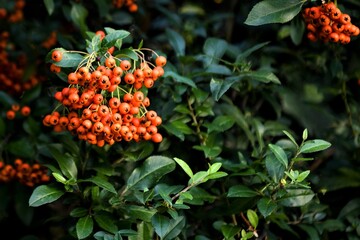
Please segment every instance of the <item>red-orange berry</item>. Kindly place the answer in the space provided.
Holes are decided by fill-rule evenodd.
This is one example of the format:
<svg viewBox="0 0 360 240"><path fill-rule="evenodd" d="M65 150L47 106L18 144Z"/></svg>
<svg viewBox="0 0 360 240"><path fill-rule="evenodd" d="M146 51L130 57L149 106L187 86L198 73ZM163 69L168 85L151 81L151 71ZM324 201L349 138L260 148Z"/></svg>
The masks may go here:
<svg viewBox="0 0 360 240"><path fill-rule="evenodd" d="M58 73L61 72L61 67L58 66L52 63L50 66L50 71L54 73Z"/></svg>
<svg viewBox="0 0 360 240"><path fill-rule="evenodd" d="M99 30L95 32L95 36L96 35L100 36L100 40L102 40L106 35L104 31L100 30Z"/></svg>
<svg viewBox="0 0 360 240"><path fill-rule="evenodd" d="M24 116L29 116L31 112L31 108L28 106L23 106L20 111L20 113Z"/></svg>
<svg viewBox="0 0 360 240"><path fill-rule="evenodd" d="M6 113L6 115L7 119L12 120L14 119L16 115L15 111L11 109L12 110L8 110Z"/></svg>
<svg viewBox="0 0 360 240"><path fill-rule="evenodd" d="M62 60L63 54L60 50L53 50L52 54L51 55L52 60L56 62L60 62Z"/></svg>
<svg viewBox="0 0 360 240"><path fill-rule="evenodd" d="M162 66L160 67L166 66L164 65L168 62L167 61L166 57L162 56L158 56L155 61L156 66Z"/></svg>
<svg viewBox="0 0 360 240"><path fill-rule="evenodd" d="M156 133L152 135L151 136L151 140L156 143L158 143L162 142L163 138L161 134L160 133Z"/></svg>
<svg viewBox="0 0 360 240"><path fill-rule="evenodd" d="M130 69L131 68L131 64L130 61L126 60L122 60L120 63L120 66L123 71L126 71Z"/></svg>

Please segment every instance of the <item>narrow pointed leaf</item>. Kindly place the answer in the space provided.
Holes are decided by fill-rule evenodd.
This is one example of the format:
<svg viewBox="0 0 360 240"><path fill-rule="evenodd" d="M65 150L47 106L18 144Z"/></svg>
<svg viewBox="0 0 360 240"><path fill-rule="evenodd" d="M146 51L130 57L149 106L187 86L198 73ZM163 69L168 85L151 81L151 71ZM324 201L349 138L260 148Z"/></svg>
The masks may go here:
<svg viewBox="0 0 360 240"><path fill-rule="evenodd" d="M63 195L64 195L65 191L62 190L55 187L45 185L41 185L37 187L36 187L30 197L29 202L29 206L34 207L40 206L49 203L53 202L57 200Z"/></svg>
<svg viewBox="0 0 360 240"><path fill-rule="evenodd" d="M275 156L277 160L287 168L288 164L288 159L286 154L284 150L279 146L272 144L268 144L269 148L271 151Z"/></svg>
<svg viewBox="0 0 360 240"><path fill-rule="evenodd" d="M321 151L326 149L330 147L331 145L332 144L324 140L318 139L314 139L316 140L309 140L305 142L304 143L301 147L300 150L301 153L311 153Z"/></svg>
<svg viewBox="0 0 360 240"><path fill-rule="evenodd" d="M175 157L174 159L176 162L185 172L190 178L193 176L193 173L190 167L186 162L181 159Z"/></svg>

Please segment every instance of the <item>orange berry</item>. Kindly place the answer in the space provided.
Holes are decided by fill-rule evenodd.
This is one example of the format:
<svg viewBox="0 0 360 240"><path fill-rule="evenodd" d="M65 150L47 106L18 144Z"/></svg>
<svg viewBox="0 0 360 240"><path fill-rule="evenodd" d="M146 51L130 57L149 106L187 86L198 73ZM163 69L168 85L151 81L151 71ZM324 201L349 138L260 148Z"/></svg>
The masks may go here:
<svg viewBox="0 0 360 240"><path fill-rule="evenodd" d="M20 111L23 116L29 116L31 112L31 108L28 106L23 106Z"/></svg>
<svg viewBox="0 0 360 240"><path fill-rule="evenodd" d="M163 56L158 56L155 61L156 66L161 66L161 67L165 66L165 65L167 61L167 59Z"/></svg>
<svg viewBox="0 0 360 240"><path fill-rule="evenodd" d="M160 143L163 139L162 135L160 133L156 133L152 135L151 136L151 140L156 143Z"/></svg>
<svg viewBox="0 0 360 240"><path fill-rule="evenodd" d="M115 59L111 56L109 57L105 60L105 66L111 69L115 67L116 63Z"/></svg>
<svg viewBox="0 0 360 240"><path fill-rule="evenodd" d="M6 115L7 119L12 120L14 119L16 115L15 111L11 109L12 110L8 110L6 113Z"/></svg>
<svg viewBox="0 0 360 240"><path fill-rule="evenodd" d="M15 111L15 112L20 110L20 105L18 104L13 104L11 107L12 110Z"/></svg>
<svg viewBox="0 0 360 240"><path fill-rule="evenodd" d="M95 32L95 35L99 35L100 36L100 40L102 40L105 36L106 35L104 31L100 30L99 30Z"/></svg>
<svg viewBox="0 0 360 240"><path fill-rule="evenodd" d="M50 66L50 71L54 73L58 73L61 72L61 67L58 66L52 63Z"/></svg>
<svg viewBox="0 0 360 240"><path fill-rule="evenodd" d="M62 60L63 54L60 50L54 50L51 55L52 60L56 62L58 62Z"/></svg>
<svg viewBox="0 0 360 240"><path fill-rule="evenodd" d="M131 68L131 64L130 61L126 60L122 60L120 63L120 66L123 71L126 71L130 69Z"/></svg>

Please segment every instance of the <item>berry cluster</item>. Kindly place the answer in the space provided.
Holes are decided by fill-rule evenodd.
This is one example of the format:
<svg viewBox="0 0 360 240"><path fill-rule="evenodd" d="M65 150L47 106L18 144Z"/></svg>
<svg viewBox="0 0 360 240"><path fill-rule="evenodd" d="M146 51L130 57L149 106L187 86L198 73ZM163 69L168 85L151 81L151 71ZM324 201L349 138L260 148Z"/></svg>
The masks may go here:
<svg viewBox="0 0 360 240"><path fill-rule="evenodd" d="M56 31L52 31L47 39L44 40L41 44L41 46L45 48L45 49L49 49L53 47L57 42L57 33Z"/></svg>
<svg viewBox="0 0 360 240"><path fill-rule="evenodd" d="M10 11L4 8L0 8L0 19L5 19L10 23L15 23L20 21L24 19L23 9L25 6L25 0L16 0L14 5L14 9L13 9Z"/></svg>
<svg viewBox="0 0 360 240"><path fill-rule="evenodd" d="M137 12L138 10L138 6L135 2L135 0L113 0L112 3L115 8L123 8L121 7L126 6L128 8L129 12Z"/></svg>
<svg viewBox="0 0 360 240"><path fill-rule="evenodd" d="M347 14L342 12L333 2L329 2L318 6L309 7L304 9L303 13L303 17L306 23L306 28L308 32L307 37L309 40L314 42L318 40L325 42L332 42L336 43L347 44L351 41L351 36L359 36L359 28L351 23L351 17Z"/></svg>
<svg viewBox="0 0 360 240"><path fill-rule="evenodd" d="M14 160L14 164L6 164L2 161L0 161L0 182L6 183L10 182L14 180L18 181L22 184L30 187L34 187L37 183L38 184L50 181L50 177L48 174L47 168L43 166L38 163L30 164L26 162L19 158Z"/></svg>
<svg viewBox="0 0 360 240"><path fill-rule="evenodd" d="M13 104L11 107L11 109L7 110L6 115L7 119L11 120L15 119L15 118L18 112L21 116L22 116L26 117L30 115L31 111L31 108L29 106L25 105L21 106L18 104Z"/></svg>
<svg viewBox="0 0 360 240"><path fill-rule="evenodd" d="M10 50L14 50L13 46L8 41L10 36L9 32L5 31L0 34L0 91L2 90L12 95L21 95L25 91L30 89L37 85L43 78L38 76L35 74L30 75L26 81L24 81L25 71L27 64L27 59L25 54L20 54L16 60L10 59L8 51Z"/></svg>
<svg viewBox="0 0 360 240"><path fill-rule="evenodd" d="M80 64L76 70L67 74L67 80L69 85L54 93L54 97L59 103L52 113L46 115L43 119L43 125L53 127L55 132L65 131L69 131L80 139L101 147L107 144L111 145L122 140L129 141L151 140L158 143L162 141L162 136L158 131L158 127L162 122L161 117L153 110L146 110L150 105L150 100L145 93L147 89L152 87L159 77L163 76L164 72L163 66L166 64L166 58L163 56L156 55L155 64L146 61L144 55L140 50L134 50L138 55L140 62L138 63L129 59L121 59L114 56L108 51L101 57L88 56L86 61ZM63 70L55 64L62 61L63 56L66 52L56 49L51 52L51 57L53 61L50 67L55 73ZM62 114L56 109L63 108Z"/></svg>

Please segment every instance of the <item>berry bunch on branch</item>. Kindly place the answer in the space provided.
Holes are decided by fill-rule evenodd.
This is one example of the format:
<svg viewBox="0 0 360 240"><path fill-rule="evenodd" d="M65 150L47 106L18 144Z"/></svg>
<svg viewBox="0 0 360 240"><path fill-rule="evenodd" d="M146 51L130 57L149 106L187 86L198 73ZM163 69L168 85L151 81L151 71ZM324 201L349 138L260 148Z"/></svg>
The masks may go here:
<svg viewBox="0 0 360 240"><path fill-rule="evenodd" d="M116 142L150 140L157 143L162 141L162 136L158 131L158 127L163 121L156 111L148 109L151 101L147 95L148 89L153 87L154 83L164 74L164 67L166 63L166 58L159 55L151 49L139 47L137 49L131 48L122 49L122 42L130 33L126 31L105 28L105 32L101 30L95 33L89 32L89 40L87 40L87 52L75 51L56 48L49 52L47 60L50 64L50 69L68 84L65 88L59 89L53 94L58 103L52 112L44 117L43 122L45 126L53 127L54 131L69 131L80 139L101 147L107 144L111 145ZM146 57L145 50L150 54L150 58Z"/></svg>
<svg viewBox="0 0 360 240"><path fill-rule="evenodd" d="M38 163L28 163L19 158L14 160L13 164L7 163L0 161L0 183L6 183L10 182L14 180L20 182L20 183L29 187L33 187L38 184L44 183L50 181L50 177L48 174L48 168Z"/></svg>
<svg viewBox="0 0 360 240"><path fill-rule="evenodd" d="M360 32L358 27L351 22L351 17L349 14L342 12L333 2L329 2L321 5L305 8L302 14L306 24L306 28L308 32L307 37L309 40L314 42L318 40L325 42L331 42L343 44L347 44L351 41L351 37L358 36Z"/></svg>

